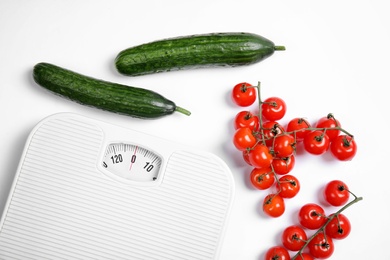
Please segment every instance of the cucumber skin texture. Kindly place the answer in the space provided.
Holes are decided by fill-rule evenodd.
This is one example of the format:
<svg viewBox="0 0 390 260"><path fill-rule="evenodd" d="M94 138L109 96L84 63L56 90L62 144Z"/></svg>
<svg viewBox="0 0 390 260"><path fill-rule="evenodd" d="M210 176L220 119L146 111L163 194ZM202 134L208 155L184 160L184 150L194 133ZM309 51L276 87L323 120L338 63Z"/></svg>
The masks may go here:
<svg viewBox="0 0 390 260"><path fill-rule="evenodd" d="M215 33L185 36L160 40L132 47L121 51L117 56L115 60L115 64L118 71L122 74L132 76L136 76L162 72L194 68L215 67L234 67L243 65L247 65L259 62L267 58L273 54L275 50L275 46L273 42L259 35L250 33L240 32L242 33L235 32L231 33Z"/></svg>
<svg viewBox="0 0 390 260"><path fill-rule="evenodd" d="M175 112L176 107L175 103L169 100L157 93L146 89L123 85L100 80L79 74L75 72L47 63L37 63L33 69L33 77L36 83L58 95L84 105L95 107L104 110L116 113L130 116L138 118L151 119L169 115Z"/></svg>

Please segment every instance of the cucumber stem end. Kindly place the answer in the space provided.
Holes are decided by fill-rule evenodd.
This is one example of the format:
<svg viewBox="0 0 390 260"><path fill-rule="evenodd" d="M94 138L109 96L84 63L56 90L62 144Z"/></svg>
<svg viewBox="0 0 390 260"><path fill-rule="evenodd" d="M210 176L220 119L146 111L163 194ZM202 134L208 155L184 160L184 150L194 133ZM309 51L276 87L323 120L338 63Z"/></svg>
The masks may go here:
<svg viewBox="0 0 390 260"><path fill-rule="evenodd" d="M286 50L285 46L274 46L274 50L277 51L282 51Z"/></svg>
<svg viewBox="0 0 390 260"><path fill-rule="evenodd" d="M178 106L176 106L175 111L178 112L179 112L185 115L190 116L191 114L191 112L190 111Z"/></svg>

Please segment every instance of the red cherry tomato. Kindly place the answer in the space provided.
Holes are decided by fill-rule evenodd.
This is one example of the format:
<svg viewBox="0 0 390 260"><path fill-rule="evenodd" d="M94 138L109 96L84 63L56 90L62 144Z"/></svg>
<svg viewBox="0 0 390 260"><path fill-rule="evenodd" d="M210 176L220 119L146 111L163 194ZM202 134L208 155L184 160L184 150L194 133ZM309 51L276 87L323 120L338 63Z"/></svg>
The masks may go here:
<svg viewBox="0 0 390 260"><path fill-rule="evenodd" d="M335 180L331 181L325 186L323 194L325 199L330 205L335 206L341 206L347 203L348 200L350 195L348 187L345 183L339 180Z"/></svg>
<svg viewBox="0 0 390 260"><path fill-rule="evenodd" d="M292 132L295 131L295 135L293 133L292 136L295 136L297 143L298 142L303 140L306 134L310 132L310 130L303 130L308 128L311 126L309 122L306 120L302 118L295 118L291 120L290 120L286 128L287 133L288 132Z"/></svg>
<svg viewBox="0 0 390 260"><path fill-rule="evenodd" d="M256 87L254 87L249 83L244 82L238 84L233 87L232 95L232 99L234 103L240 106L245 107L252 105L255 102L256 98Z"/></svg>
<svg viewBox="0 0 390 260"><path fill-rule="evenodd" d="M264 145L260 144L257 144L249 153L249 160L252 165L253 166L257 168L266 168L270 167L273 159L273 155L270 153L269 148Z"/></svg>
<svg viewBox="0 0 390 260"><path fill-rule="evenodd" d="M264 190L269 188L273 185L275 181L275 177L270 167L266 168L254 168L251 172L250 176L250 180L253 186L258 189L260 190Z"/></svg>
<svg viewBox="0 0 390 260"><path fill-rule="evenodd" d="M327 221L327 217L325 216L325 212L323 208L317 204L313 203L308 203L301 207L301 208L298 214L298 218L301 225L307 228L312 230L321 228L325 223Z"/></svg>
<svg viewBox="0 0 390 260"><path fill-rule="evenodd" d="M320 118L317 122L316 124L316 128L328 128L341 127L340 122L334 118L332 114L329 114L328 116ZM331 141L339 135L340 131L339 129L334 129L332 130L326 130L326 134L329 138L330 142Z"/></svg>
<svg viewBox="0 0 390 260"><path fill-rule="evenodd" d="M270 121L275 121L279 120L283 118L286 112L286 104L283 99L276 97L270 97L263 101L262 106L261 104L262 112L262 116L266 119Z"/></svg>
<svg viewBox="0 0 390 260"><path fill-rule="evenodd" d="M267 146L271 147L273 143L273 138L283 133L284 132L284 128L278 122L274 121L267 121L269 122L264 122L262 127L263 131L263 135L265 142Z"/></svg>
<svg viewBox="0 0 390 260"><path fill-rule="evenodd" d="M264 260L291 260L288 250L283 247L279 246L275 246L271 248L270 248L266 253Z"/></svg>
<svg viewBox="0 0 390 260"><path fill-rule="evenodd" d="M328 150L330 143L329 138L326 134L325 136L322 131L317 130L311 132L306 135L303 141L304 146L305 150L311 154L316 155L320 155L324 153Z"/></svg>
<svg viewBox="0 0 390 260"><path fill-rule="evenodd" d="M275 157L272 161L272 165L276 174L283 175L288 173L294 168L295 162L295 156L293 155L288 156L290 157L281 158Z"/></svg>
<svg viewBox="0 0 390 260"><path fill-rule="evenodd" d="M247 151L243 151L243 153L242 153L244 161L249 165L252 166L252 165L249 160L249 152Z"/></svg>
<svg viewBox="0 0 390 260"><path fill-rule="evenodd" d="M292 198L296 196L300 189L300 184L298 180L295 176L289 175L285 175L280 178L278 183L277 184L277 188L280 192L279 193L280 196L284 198Z"/></svg>
<svg viewBox="0 0 390 260"><path fill-rule="evenodd" d="M273 148L276 156L281 157L287 157L293 154L295 150L295 146L296 144L295 140L292 136L284 134L285 135L280 135L275 137L273 144Z"/></svg>
<svg viewBox="0 0 390 260"><path fill-rule="evenodd" d="M350 222L346 216L342 214L339 214L339 215L335 217L329 222L325 228L325 231L327 235L334 239L343 239L347 237L350 234L351 230L351 226ZM329 216L332 218L333 214Z"/></svg>
<svg viewBox="0 0 390 260"><path fill-rule="evenodd" d="M314 259L310 254L306 253L302 253L295 258L297 260L314 260Z"/></svg>
<svg viewBox="0 0 390 260"><path fill-rule="evenodd" d="M329 258L333 253L334 251L334 244L332 239L330 236L326 236L323 232L320 232L310 241L308 245L309 251L312 256L316 258L323 259Z"/></svg>
<svg viewBox="0 0 390 260"><path fill-rule="evenodd" d="M347 135L339 135L331 141L330 148L330 150L333 156L339 160L344 161L352 160L354 156L355 156L357 151L357 147L356 143L352 137Z"/></svg>
<svg viewBox="0 0 390 260"><path fill-rule="evenodd" d="M283 214L285 210L285 206L284 199L280 196L276 194L270 194L266 196L263 203L263 210L268 216L275 217L279 217Z"/></svg>
<svg viewBox="0 0 390 260"><path fill-rule="evenodd" d="M306 242L307 238L307 236L305 232L301 227L296 225L293 225L288 227L283 231L282 236L282 243L285 248L292 251L299 251L303 246Z"/></svg>
<svg viewBox="0 0 390 260"><path fill-rule="evenodd" d="M251 130L256 131L259 127L259 120L258 116L255 115L249 111L240 111L236 116L234 120L234 125L235 129L246 127L250 128Z"/></svg>
<svg viewBox="0 0 390 260"><path fill-rule="evenodd" d="M247 149L251 148L255 145L257 141L254 135L253 134L251 129L246 127L247 128L241 128L237 129L234 135L233 139L233 143L238 150L243 151L247 150Z"/></svg>

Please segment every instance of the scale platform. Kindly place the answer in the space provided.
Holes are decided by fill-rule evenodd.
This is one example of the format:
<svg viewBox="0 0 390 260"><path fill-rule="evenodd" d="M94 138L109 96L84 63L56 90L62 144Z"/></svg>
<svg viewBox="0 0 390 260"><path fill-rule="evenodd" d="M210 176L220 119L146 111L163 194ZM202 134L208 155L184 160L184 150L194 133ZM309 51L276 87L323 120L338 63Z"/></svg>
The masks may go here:
<svg viewBox="0 0 390 260"><path fill-rule="evenodd" d="M41 121L32 131L27 141L0 223L0 259L116 259L136 260L203 259L218 259L234 195L234 182L230 170L220 158L210 153L201 151L150 135L71 113L59 113L51 116Z"/></svg>

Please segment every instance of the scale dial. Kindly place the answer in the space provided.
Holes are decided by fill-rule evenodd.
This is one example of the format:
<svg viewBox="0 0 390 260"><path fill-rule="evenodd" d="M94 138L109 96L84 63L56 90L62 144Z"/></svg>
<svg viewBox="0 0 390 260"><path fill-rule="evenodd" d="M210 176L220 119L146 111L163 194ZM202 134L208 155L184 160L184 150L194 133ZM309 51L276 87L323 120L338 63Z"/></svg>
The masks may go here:
<svg viewBox="0 0 390 260"><path fill-rule="evenodd" d="M113 143L108 145L104 155L102 165L105 169L116 177L116 179L120 179L125 181L144 182L154 182L158 179L162 162L162 157L149 149L138 145L126 143Z"/></svg>

